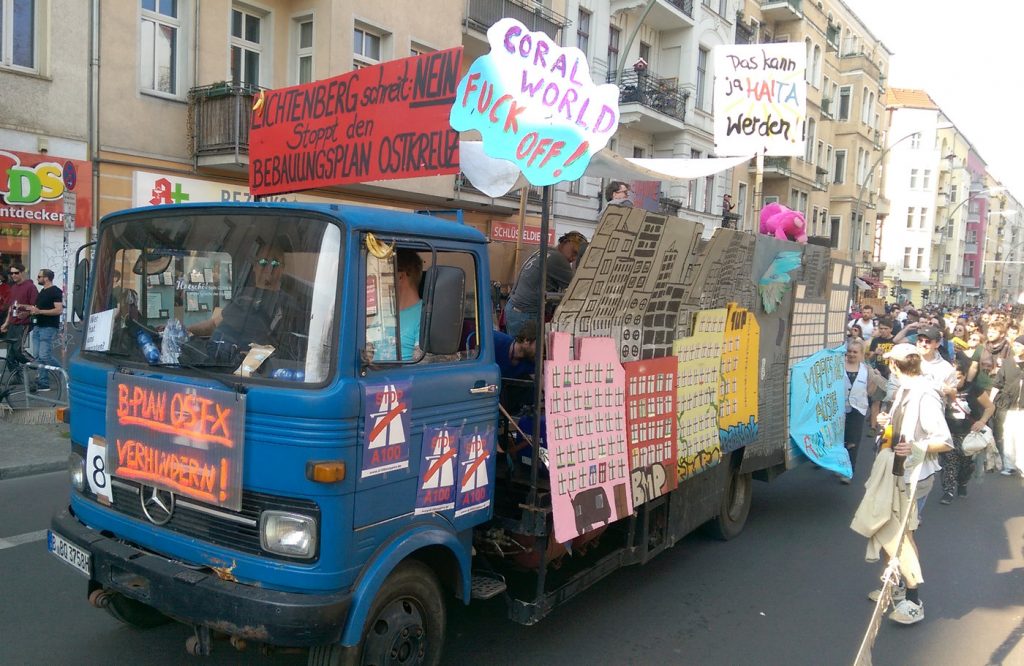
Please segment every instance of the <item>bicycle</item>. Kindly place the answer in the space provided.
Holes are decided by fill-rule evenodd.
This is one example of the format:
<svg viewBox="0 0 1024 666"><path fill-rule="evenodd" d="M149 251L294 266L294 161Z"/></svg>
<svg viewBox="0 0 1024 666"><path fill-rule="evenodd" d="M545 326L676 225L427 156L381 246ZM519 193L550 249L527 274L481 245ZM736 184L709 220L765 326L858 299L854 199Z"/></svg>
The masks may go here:
<svg viewBox="0 0 1024 666"><path fill-rule="evenodd" d="M30 407L33 396L44 403L57 404L62 403L65 395L65 375L62 368L39 364L26 348L29 333L27 326L24 332L18 339L8 338L1 341L6 344L6 352L0 377L0 402L6 402L10 408ZM37 382L40 372L47 372L49 381L49 390L42 395L37 394Z"/></svg>

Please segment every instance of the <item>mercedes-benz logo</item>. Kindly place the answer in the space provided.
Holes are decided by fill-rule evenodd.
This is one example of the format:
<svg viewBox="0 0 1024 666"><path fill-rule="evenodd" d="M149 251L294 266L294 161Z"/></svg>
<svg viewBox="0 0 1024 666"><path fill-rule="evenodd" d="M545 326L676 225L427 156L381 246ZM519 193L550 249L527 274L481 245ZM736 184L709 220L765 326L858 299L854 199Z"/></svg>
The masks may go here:
<svg viewBox="0 0 1024 666"><path fill-rule="evenodd" d="M164 525L171 520L175 507L175 497L172 492L151 486L143 486L140 490L140 499L142 511L150 522L159 526Z"/></svg>

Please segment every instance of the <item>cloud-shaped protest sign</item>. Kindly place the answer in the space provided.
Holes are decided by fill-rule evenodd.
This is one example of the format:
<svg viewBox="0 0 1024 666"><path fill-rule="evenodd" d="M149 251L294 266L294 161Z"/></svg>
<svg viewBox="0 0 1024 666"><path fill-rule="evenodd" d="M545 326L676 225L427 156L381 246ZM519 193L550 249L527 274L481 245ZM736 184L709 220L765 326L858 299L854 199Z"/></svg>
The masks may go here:
<svg viewBox="0 0 1024 666"><path fill-rule="evenodd" d="M540 186L581 178L593 154L604 147L617 130L619 118L617 87L612 84L595 85L591 77L585 55L575 47L563 48L542 32L532 32L516 19L504 18L492 25L487 33L492 52L475 61L460 83L450 117L451 126L458 131L477 130L482 134L485 154L517 163L531 184Z"/></svg>

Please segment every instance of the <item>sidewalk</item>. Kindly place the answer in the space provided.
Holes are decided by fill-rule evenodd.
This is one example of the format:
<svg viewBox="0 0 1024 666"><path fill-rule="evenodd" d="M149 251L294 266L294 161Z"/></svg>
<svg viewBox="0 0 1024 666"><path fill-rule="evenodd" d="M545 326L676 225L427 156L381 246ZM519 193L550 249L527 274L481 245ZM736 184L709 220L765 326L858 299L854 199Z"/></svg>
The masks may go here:
<svg viewBox="0 0 1024 666"><path fill-rule="evenodd" d="M66 470L68 456L70 452L70 441L67 424L55 424L53 408L20 410L0 413L0 480L17 477Z"/></svg>

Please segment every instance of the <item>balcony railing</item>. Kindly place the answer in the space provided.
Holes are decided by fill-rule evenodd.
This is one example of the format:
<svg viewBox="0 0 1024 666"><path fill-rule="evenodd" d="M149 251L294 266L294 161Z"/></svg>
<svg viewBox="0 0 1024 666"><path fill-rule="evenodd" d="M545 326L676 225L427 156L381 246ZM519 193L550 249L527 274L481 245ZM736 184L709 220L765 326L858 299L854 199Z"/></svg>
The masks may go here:
<svg viewBox="0 0 1024 666"><path fill-rule="evenodd" d="M567 18L539 4L524 0L468 0L464 24L468 27L484 32L500 19L507 17L517 19L532 31L542 31L555 41L560 42L560 32L571 23Z"/></svg>
<svg viewBox="0 0 1024 666"><path fill-rule="evenodd" d="M735 32L735 44L753 44L755 35L754 29L750 26L738 19L736 23Z"/></svg>
<svg viewBox="0 0 1024 666"><path fill-rule="evenodd" d="M259 87L243 84L220 83L192 88L188 95L188 116L193 157L230 156L237 157L248 154L250 114L253 94L259 91Z"/></svg>
<svg viewBox="0 0 1024 666"><path fill-rule="evenodd" d="M470 180L463 172L459 172L455 179L455 190L483 196L489 196L474 186ZM529 204L542 205L542 188L538 187L530 186L527 191L527 201ZM496 199L519 202L520 198L520 194L519 190L514 190Z"/></svg>
<svg viewBox="0 0 1024 666"><path fill-rule="evenodd" d="M694 4L693 0L667 0L668 3L678 9L691 18L694 18Z"/></svg>
<svg viewBox="0 0 1024 666"><path fill-rule="evenodd" d="M821 101L821 107L822 113L825 118L829 119L833 118L832 105L832 99L830 98L823 97Z"/></svg>
<svg viewBox="0 0 1024 666"><path fill-rule="evenodd" d="M620 104L637 103L685 122L686 105L690 93L680 89L676 78L662 78L649 71L623 70L620 85ZM615 72L609 72L607 76L608 82L615 82Z"/></svg>

